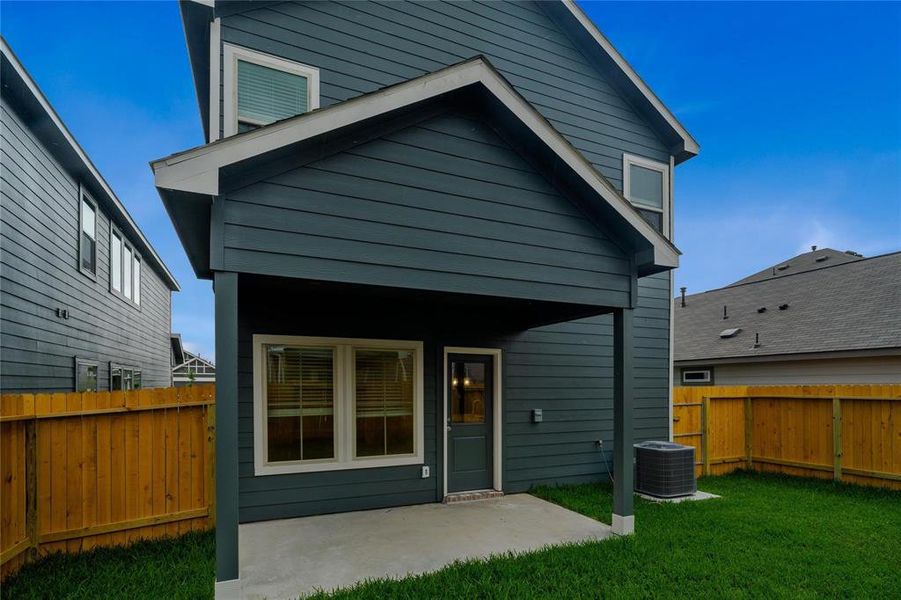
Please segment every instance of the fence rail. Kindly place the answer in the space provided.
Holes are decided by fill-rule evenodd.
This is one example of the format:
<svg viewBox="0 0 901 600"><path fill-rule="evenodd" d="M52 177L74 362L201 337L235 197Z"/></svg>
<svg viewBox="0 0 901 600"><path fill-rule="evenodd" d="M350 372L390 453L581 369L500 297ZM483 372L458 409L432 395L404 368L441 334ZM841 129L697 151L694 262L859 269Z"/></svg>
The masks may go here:
<svg viewBox="0 0 901 600"><path fill-rule="evenodd" d="M126 544L138 539L162 537L213 526L215 470L215 385L199 385L190 387L151 389L122 392L30 394L0 395L0 579L37 556L56 551L73 552L101 546Z"/></svg>
<svg viewBox="0 0 901 600"><path fill-rule="evenodd" d="M696 471L698 475L724 474L739 468L781 472L796 475L832 478L836 480L901 489L901 385L832 385L828 386L711 386L674 388L674 441L696 447Z"/></svg>

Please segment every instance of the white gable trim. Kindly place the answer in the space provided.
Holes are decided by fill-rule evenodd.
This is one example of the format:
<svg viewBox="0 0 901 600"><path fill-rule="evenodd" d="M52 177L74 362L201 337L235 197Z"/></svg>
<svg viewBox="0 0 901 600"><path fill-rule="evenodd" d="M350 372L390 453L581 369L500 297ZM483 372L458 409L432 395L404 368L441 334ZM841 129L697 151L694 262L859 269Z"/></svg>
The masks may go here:
<svg viewBox="0 0 901 600"><path fill-rule="evenodd" d="M635 87L646 99L683 141L685 151L695 155L699 153L700 148L698 143L623 57L578 6L574 0L562 0L562 3L602 49L613 61Z"/></svg>
<svg viewBox="0 0 901 600"><path fill-rule="evenodd" d="M343 127L388 113L403 107L475 84L481 84L539 138L654 247L654 264L673 268L678 266L678 250L662 235L643 219L627 200L524 99L491 66L485 58L478 57L402 83L322 109L310 112L156 161L151 164L157 188L214 196L219 194L219 169L288 145L294 144Z"/></svg>

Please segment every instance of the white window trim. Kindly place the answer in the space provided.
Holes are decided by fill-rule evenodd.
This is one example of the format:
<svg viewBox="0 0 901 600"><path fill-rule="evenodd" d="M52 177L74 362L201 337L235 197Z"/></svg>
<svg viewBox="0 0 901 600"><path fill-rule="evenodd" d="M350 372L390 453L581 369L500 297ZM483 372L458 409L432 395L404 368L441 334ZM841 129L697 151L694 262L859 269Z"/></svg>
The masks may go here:
<svg viewBox="0 0 901 600"><path fill-rule="evenodd" d="M224 119L223 128L225 137L236 135L238 127L237 102L237 65L238 59L263 66L306 77L308 81L308 110L312 111L319 108L319 72L317 68L274 56L227 43L223 47L224 60L223 65L223 73Z"/></svg>
<svg viewBox="0 0 901 600"><path fill-rule="evenodd" d="M78 253L77 262L79 271L86 276L96 281L100 249L98 221L100 221L99 205L85 189L84 185L79 182L78 207ZM94 212L94 270L89 270L83 267L82 262L82 241L84 217L84 203L90 204Z"/></svg>
<svg viewBox="0 0 901 600"><path fill-rule="evenodd" d="M424 404L423 341L271 335L253 334L253 380L254 472L256 476L398 466L424 464ZM334 353L335 437L336 458L311 461L298 461L269 463L267 454L267 421L265 417L265 357L262 347L267 344L277 344L333 348ZM414 454L386 457L354 457L355 427L354 349L402 349L413 350L416 365L414 375Z"/></svg>
<svg viewBox="0 0 901 600"><path fill-rule="evenodd" d="M442 429L443 441L443 468L442 497L446 497L448 493L448 449L447 432L449 415L448 406L448 355L453 354L487 355L493 357L494 404L493 411L493 490L502 491L503 457L502 428L503 424L502 369L502 350L497 348L457 347L445 346L443 354L443 372L444 376L442 381L443 395Z"/></svg>
<svg viewBox="0 0 901 600"><path fill-rule="evenodd" d="M711 369L693 369L691 370L682 370L682 383L711 383ZM701 373L705 374L705 377L701 379L694 379L686 380L686 375L690 373Z"/></svg>
<svg viewBox="0 0 901 600"><path fill-rule="evenodd" d="M109 261L109 289L110 293L140 311L142 302L134 300L136 282L140 288L139 294L143 296L144 290L142 280L144 268L142 256L116 225L110 219L109 238L107 246L110 254ZM114 290L112 278L112 240L114 236L118 237L120 242L120 290ZM130 268L131 280L131 296L125 295L125 251L126 247L131 253L131 264ZM140 270L136 278L134 265L135 261L141 264Z"/></svg>
<svg viewBox="0 0 901 600"><path fill-rule="evenodd" d="M672 199L672 192L670 184L671 172L668 164L638 156L624 153L623 158L623 186L624 196L636 207L641 209L660 213L664 236L670 239L670 219ZM629 175L631 165L634 165L660 172L662 176L663 194L662 209L631 199L631 181Z"/></svg>

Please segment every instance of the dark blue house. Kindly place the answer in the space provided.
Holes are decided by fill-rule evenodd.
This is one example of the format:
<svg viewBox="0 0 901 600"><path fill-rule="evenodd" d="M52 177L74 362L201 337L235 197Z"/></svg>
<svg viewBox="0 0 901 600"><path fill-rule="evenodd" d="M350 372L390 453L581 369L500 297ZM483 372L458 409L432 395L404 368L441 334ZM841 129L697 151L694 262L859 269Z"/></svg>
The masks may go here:
<svg viewBox="0 0 901 600"><path fill-rule="evenodd" d="M462 492L522 492L537 484L601 480L608 476L604 453L611 455L616 478L614 530L632 532L632 442L670 437L671 277L680 255L672 243L673 167L698 153L698 145L574 2L437 3L183 2L182 13L207 144L152 163L157 187L198 276L213 280L216 294L218 592L238 590L237 523L443 500Z"/></svg>
<svg viewBox="0 0 901 600"><path fill-rule="evenodd" d="M0 41L0 210L0 393L122 390L171 386L170 341L172 292L179 289L175 279L128 211L101 175L4 39Z"/></svg>

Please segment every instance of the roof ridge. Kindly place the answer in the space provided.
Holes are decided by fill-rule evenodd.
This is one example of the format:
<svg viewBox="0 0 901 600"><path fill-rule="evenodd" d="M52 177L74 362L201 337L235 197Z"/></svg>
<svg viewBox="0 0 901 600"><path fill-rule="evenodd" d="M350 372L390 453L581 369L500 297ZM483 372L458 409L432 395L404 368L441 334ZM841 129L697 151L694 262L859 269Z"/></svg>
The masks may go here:
<svg viewBox="0 0 901 600"><path fill-rule="evenodd" d="M719 291L775 281L789 278L795 276L807 275L841 267L856 265L869 261L888 257L901 254L901 249L883 254L869 257L863 257L858 260L851 261L823 266L817 269L813 269L785 274L774 278L758 280L741 283L735 283L704 291L686 295L686 298ZM680 299L675 296L674 301Z"/></svg>

